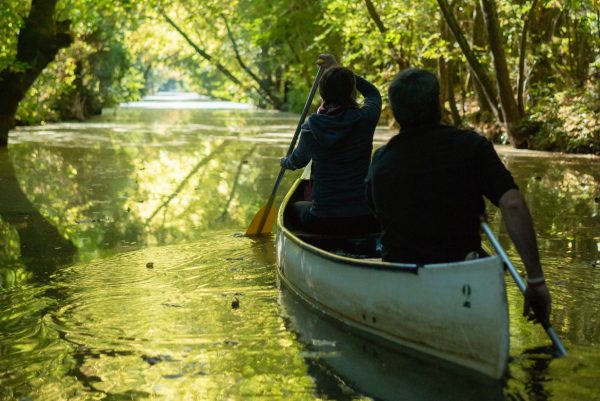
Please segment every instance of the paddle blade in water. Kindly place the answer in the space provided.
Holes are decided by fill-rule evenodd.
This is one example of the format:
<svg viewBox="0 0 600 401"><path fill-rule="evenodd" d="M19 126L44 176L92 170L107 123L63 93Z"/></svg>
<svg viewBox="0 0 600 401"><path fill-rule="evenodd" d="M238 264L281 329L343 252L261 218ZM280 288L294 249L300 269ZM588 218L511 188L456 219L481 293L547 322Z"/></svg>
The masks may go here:
<svg viewBox="0 0 600 401"><path fill-rule="evenodd" d="M271 205L267 210L266 206L261 208L254 217L251 223L246 232L246 235L266 235L271 233L273 223L274 223L276 212L274 205ZM264 218L263 228L260 226Z"/></svg>

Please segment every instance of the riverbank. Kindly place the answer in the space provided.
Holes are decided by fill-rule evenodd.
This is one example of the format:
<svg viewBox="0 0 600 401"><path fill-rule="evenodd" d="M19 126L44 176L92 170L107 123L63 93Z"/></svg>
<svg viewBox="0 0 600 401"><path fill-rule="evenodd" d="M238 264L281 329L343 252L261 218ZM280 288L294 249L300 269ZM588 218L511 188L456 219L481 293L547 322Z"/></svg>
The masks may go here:
<svg viewBox="0 0 600 401"><path fill-rule="evenodd" d="M581 154L600 155L600 112L594 109L594 94L582 95L567 95L563 93L549 97L539 104L531 111L530 116L524 123L529 134L529 150L553 152L560 154ZM154 95L147 96L139 100L120 104L122 108L168 109L218 109L223 108L245 110L258 110L253 104L228 101L223 99L216 99L194 93L180 92L159 92ZM508 144L508 138L502 125L493 121L490 115L485 116L478 111L476 104L462 105L462 115L460 126L476 130L498 145ZM389 108L385 103L380 122L380 126L386 127L393 131L398 129ZM21 127L38 125L47 121L32 117L26 125L22 120ZM73 120L62 121L49 113L47 123L67 123ZM450 114L445 114L446 123L452 124ZM103 114L110 113L113 109L104 109ZM277 112L277 110L264 110L263 111Z"/></svg>

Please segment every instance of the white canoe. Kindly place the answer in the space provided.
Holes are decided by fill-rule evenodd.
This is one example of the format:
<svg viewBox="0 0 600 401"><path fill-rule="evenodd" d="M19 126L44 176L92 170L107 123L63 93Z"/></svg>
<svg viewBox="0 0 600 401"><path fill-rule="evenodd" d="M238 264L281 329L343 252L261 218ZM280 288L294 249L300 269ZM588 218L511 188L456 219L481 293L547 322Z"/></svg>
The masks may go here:
<svg viewBox="0 0 600 401"><path fill-rule="evenodd" d="M364 254L366 241L326 237L295 232L286 227L286 206L296 200L300 200L304 181L298 180L284 199L278 215L277 246L278 272L281 279L288 287L320 311L365 334L391 344L409 348L473 370L494 378L501 378L506 368L509 348L509 321L503 268L499 257L488 257L456 263L423 265L389 263L379 260L344 256L318 247L323 245L335 248L342 242L359 243L362 248L359 252Z"/></svg>

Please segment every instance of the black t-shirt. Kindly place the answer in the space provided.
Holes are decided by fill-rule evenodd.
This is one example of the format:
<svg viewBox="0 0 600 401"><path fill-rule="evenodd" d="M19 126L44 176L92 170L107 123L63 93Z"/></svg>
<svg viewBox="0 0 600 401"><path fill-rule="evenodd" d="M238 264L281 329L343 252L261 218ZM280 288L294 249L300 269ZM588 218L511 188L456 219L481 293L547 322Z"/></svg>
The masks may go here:
<svg viewBox="0 0 600 401"><path fill-rule="evenodd" d="M375 153L371 166L368 179L367 195L382 226L383 259L387 261L414 263L433 263L463 260L470 251L479 251L481 246L479 231L480 216L484 211L484 196L497 206L501 196L510 189L517 187L510 173L503 164L489 141L475 132L444 126L436 126L426 128L403 130Z"/></svg>

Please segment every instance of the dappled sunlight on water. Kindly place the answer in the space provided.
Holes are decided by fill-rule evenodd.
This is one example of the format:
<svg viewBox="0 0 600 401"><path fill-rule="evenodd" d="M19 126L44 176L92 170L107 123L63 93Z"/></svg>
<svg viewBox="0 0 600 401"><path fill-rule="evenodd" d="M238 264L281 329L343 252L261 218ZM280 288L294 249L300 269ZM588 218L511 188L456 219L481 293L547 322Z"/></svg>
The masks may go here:
<svg viewBox="0 0 600 401"><path fill-rule="evenodd" d="M182 245L149 248L66 268L52 276L49 284L28 293L19 300L11 299L13 315L7 326L20 325L19 331L7 332L2 330L3 358L0 363L1 371L10 373L2 382L17 394L26 393L41 397L52 393L63 399L85 396L85 392L116 395L159 396L181 400L187 396L208 400L276 395L300 399L311 385L300 354L300 346L285 328L277 306L272 241L255 241L226 232L215 232L200 240ZM31 377L43 379L38 383L28 382ZM239 307L232 308L232 302L239 302ZM37 352L26 352L28 348Z"/></svg>
<svg viewBox="0 0 600 401"><path fill-rule="evenodd" d="M499 149L527 198L539 233L540 252L554 299L553 325L571 352L567 359L550 359L544 330L521 319L522 298L515 286L507 279L511 321L511 359L506 383L491 383L431 361L393 351L353 335L323 319L277 285L273 238L256 241L239 235L267 198L296 124L297 115L246 109L226 104L215 107L202 97L184 95L176 105L162 95L132 107L115 109L94 121L19 128L11 134L11 148L0 153L0 399L160 399L237 400L254 399L303 400L416 399L467 400L490 399L581 400L600 399L597 378L600 374L600 159ZM489 207L490 224L511 256L517 260L496 208ZM278 195L280 199L300 172L287 172ZM377 147L394 133L381 127L376 134Z"/></svg>

